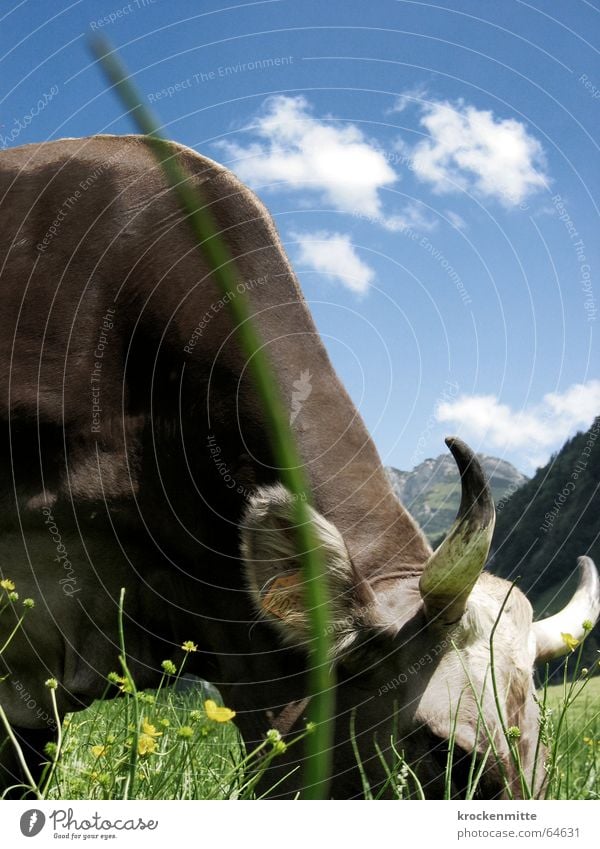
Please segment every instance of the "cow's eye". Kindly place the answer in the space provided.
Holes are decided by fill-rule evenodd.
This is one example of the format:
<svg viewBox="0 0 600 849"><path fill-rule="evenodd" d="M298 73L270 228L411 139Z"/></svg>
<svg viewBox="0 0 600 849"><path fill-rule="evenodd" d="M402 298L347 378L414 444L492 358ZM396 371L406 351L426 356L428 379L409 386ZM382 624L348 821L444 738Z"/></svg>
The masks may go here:
<svg viewBox="0 0 600 849"><path fill-rule="evenodd" d="M361 687L372 687L375 679L379 680L382 676L382 667L381 658L390 655L390 648L389 641L385 641L373 636L370 640L366 640L355 647L341 658L339 668L340 679L352 679L352 683Z"/></svg>

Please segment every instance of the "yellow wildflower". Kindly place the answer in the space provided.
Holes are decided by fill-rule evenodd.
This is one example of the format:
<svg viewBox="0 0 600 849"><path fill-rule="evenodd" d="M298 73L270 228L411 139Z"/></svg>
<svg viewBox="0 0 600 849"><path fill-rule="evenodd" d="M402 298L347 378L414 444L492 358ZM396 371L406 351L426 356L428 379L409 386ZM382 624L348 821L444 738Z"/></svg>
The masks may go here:
<svg viewBox="0 0 600 849"><path fill-rule="evenodd" d="M107 677L110 682L114 684L118 685L120 691L124 693L131 693L132 691L131 684L125 677L121 676L114 672L111 672Z"/></svg>
<svg viewBox="0 0 600 849"><path fill-rule="evenodd" d="M106 753L107 749L106 745L95 745L91 747L91 751L95 758L98 758L102 756Z"/></svg>
<svg viewBox="0 0 600 849"><path fill-rule="evenodd" d="M141 724L141 732L138 739L138 754L142 756L154 753L157 748L157 743L156 738L162 736L162 732L157 731L156 726L150 723L148 719L144 717Z"/></svg>
<svg viewBox="0 0 600 849"><path fill-rule="evenodd" d="M565 633L561 632L561 636L562 640L569 650L570 651L574 651L577 646L578 646L580 641L569 633Z"/></svg>
<svg viewBox="0 0 600 849"><path fill-rule="evenodd" d="M154 753L157 748L157 743L155 739L151 736L147 734L143 733L139 736L138 743L138 754L142 756Z"/></svg>
<svg viewBox="0 0 600 849"><path fill-rule="evenodd" d="M157 731L156 726L152 724L150 724L147 718L144 718L141 725L142 733L152 738L154 738L162 736L162 732Z"/></svg>
<svg viewBox="0 0 600 849"><path fill-rule="evenodd" d="M207 717L212 720L218 722L227 722L234 718L236 714L235 711L223 706L218 706L215 701L210 699L205 701L204 707Z"/></svg>
<svg viewBox="0 0 600 849"><path fill-rule="evenodd" d="M9 579L4 579L0 580L0 587L5 590L10 591L14 591L15 589L15 585L13 581Z"/></svg>
<svg viewBox="0 0 600 849"><path fill-rule="evenodd" d="M198 648L197 644L190 640L182 642L181 649L186 652L196 652Z"/></svg>

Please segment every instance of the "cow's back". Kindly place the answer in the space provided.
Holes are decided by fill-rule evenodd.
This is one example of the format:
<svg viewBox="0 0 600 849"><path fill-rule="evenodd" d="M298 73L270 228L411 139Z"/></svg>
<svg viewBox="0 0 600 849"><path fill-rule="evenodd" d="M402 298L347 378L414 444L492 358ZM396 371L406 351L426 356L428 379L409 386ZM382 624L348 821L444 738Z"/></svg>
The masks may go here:
<svg viewBox="0 0 600 849"><path fill-rule="evenodd" d="M195 248L174 196L167 190L162 172L141 137L104 136L27 146L3 152L0 158L0 307L4 331L0 339L0 420L9 437L3 441L3 467L17 468L22 505L36 504L45 492L67 491L77 499L130 499L136 497L150 415L164 440L175 436L180 416L172 386L180 377L186 360L196 386L193 401L200 406L204 372L208 373L221 342L231 331L227 309L220 310L192 360L184 350L198 322L220 298L201 256ZM253 240L272 245L278 241L259 202L222 167L188 149L172 144L172 152L203 193L233 253L243 254L243 279L257 277L269 262L249 249ZM238 350L223 360L233 392L242 364ZM21 460L36 454L43 458L42 469ZM288 276L293 298L300 298L292 276ZM270 251L280 267L283 253Z"/></svg>

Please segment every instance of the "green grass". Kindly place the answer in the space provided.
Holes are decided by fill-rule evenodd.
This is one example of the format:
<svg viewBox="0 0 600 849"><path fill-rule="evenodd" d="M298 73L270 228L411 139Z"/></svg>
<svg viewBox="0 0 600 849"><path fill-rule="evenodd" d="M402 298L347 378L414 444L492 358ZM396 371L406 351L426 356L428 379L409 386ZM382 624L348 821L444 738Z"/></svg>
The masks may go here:
<svg viewBox="0 0 600 849"><path fill-rule="evenodd" d="M556 784L552 793L552 798L563 799L600 799L600 677L595 677L588 682L580 694L564 711L565 689L563 685L548 687L548 705L553 712L552 721L555 726L557 721L554 717L559 717L563 709L564 714L556 761Z"/></svg>
<svg viewBox="0 0 600 849"><path fill-rule="evenodd" d="M67 716L63 725L63 739L60 752L50 745L48 767L40 785L43 797L51 799L119 799L234 800L261 798L255 787L275 758L304 739L303 733L285 744L276 730L271 731L264 742L251 753L246 753L238 731L230 719L217 720L206 711L206 694L199 685L183 693L172 688L126 695L122 698L96 702L86 710ZM138 729L132 722L134 699L139 719ZM135 756L135 773L131 775L132 754ZM272 788L268 786L261 794L268 794Z"/></svg>
<svg viewBox="0 0 600 849"><path fill-rule="evenodd" d="M62 751L47 796L53 799L107 799L122 798L129 775L130 752L133 746L137 746L135 782L128 795L138 799L233 799L247 794L241 768L245 756L237 731L232 722L216 722L208 718L198 692L178 693L171 689L160 693L150 692L138 694L141 719L141 733L137 735L130 721L129 697L96 703L86 710L69 716L65 721Z"/></svg>
<svg viewBox="0 0 600 849"><path fill-rule="evenodd" d="M184 657L178 668L170 661L164 661L162 682L156 691L138 691L128 670L122 633L122 674L110 673L106 689L120 687L121 697L100 699L86 710L66 717L57 742L47 746L48 763L37 787L28 773L29 791L41 799L175 799L259 799L257 787L271 765L288 747L298 745L307 732L285 743L277 731L271 730L261 745L252 752L246 752L233 721L236 715L220 702L220 696L210 685L196 684L183 692L179 683L188 653L197 650L193 643L183 643ZM567 661L562 683L541 688L537 696L540 707L540 737L546 748L544 798L592 800L600 798L600 677L592 677L581 666L583 640ZM389 777L385 787L371 788L356 751L365 799L375 799L384 794L399 799L425 797L417 775L402 758L401 741L390 741L396 756L392 764L386 762L374 739L373 752L379 755ZM23 605L23 615L28 615L32 604L20 601L11 581L4 581L0 591L0 614L10 605ZM473 756L466 798L475 797L481 773L477 758ZM519 729L503 729L518 762ZM448 745L447 798L451 795L453 739ZM477 731L487 731L488 714L481 708ZM47 683L56 714L56 681L50 678ZM521 774L524 798L530 797L526 776ZM0 719L10 737L10 726L0 706ZM20 627L14 628L2 649L15 637ZM275 788L261 786L262 796ZM487 759L495 757L492 744Z"/></svg>
<svg viewBox="0 0 600 849"><path fill-rule="evenodd" d="M208 718L203 708L204 695L201 689L180 693L172 689L137 694L141 720L154 727L149 751L138 756L132 797L140 799L239 799L256 798L254 778L234 722L216 722ZM69 716L65 721L63 747L46 797L54 799L121 799L128 773L129 753L136 738L130 722L130 695L119 699L97 702L86 710ZM551 799L600 799L600 677L587 682L581 692L568 706L562 722L556 757L555 780L551 789ZM559 718L564 710L565 687L561 684L548 687L546 698L550 727L556 732ZM394 777L393 794L398 798L410 794L405 788L415 785L399 757L398 769L390 770ZM277 745L270 743L264 748L270 763L277 755Z"/></svg>

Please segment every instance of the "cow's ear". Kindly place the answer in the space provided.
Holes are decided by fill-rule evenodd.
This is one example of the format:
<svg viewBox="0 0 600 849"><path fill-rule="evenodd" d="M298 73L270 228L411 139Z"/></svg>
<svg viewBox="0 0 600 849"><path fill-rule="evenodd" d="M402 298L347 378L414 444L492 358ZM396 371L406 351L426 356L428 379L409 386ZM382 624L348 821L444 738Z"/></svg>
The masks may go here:
<svg viewBox="0 0 600 849"><path fill-rule="evenodd" d="M294 529L294 497L280 484L259 489L251 499L241 523L241 546L248 588L259 613L273 623L288 640L297 643L306 643L310 637L309 618L304 599L304 582L297 551L297 534ZM335 645L347 644L354 625L353 606L353 573L350 559L341 534L335 526L314 509L309 508L318 540L325 560L330 601L331 619L329 626Z"/></svg>

